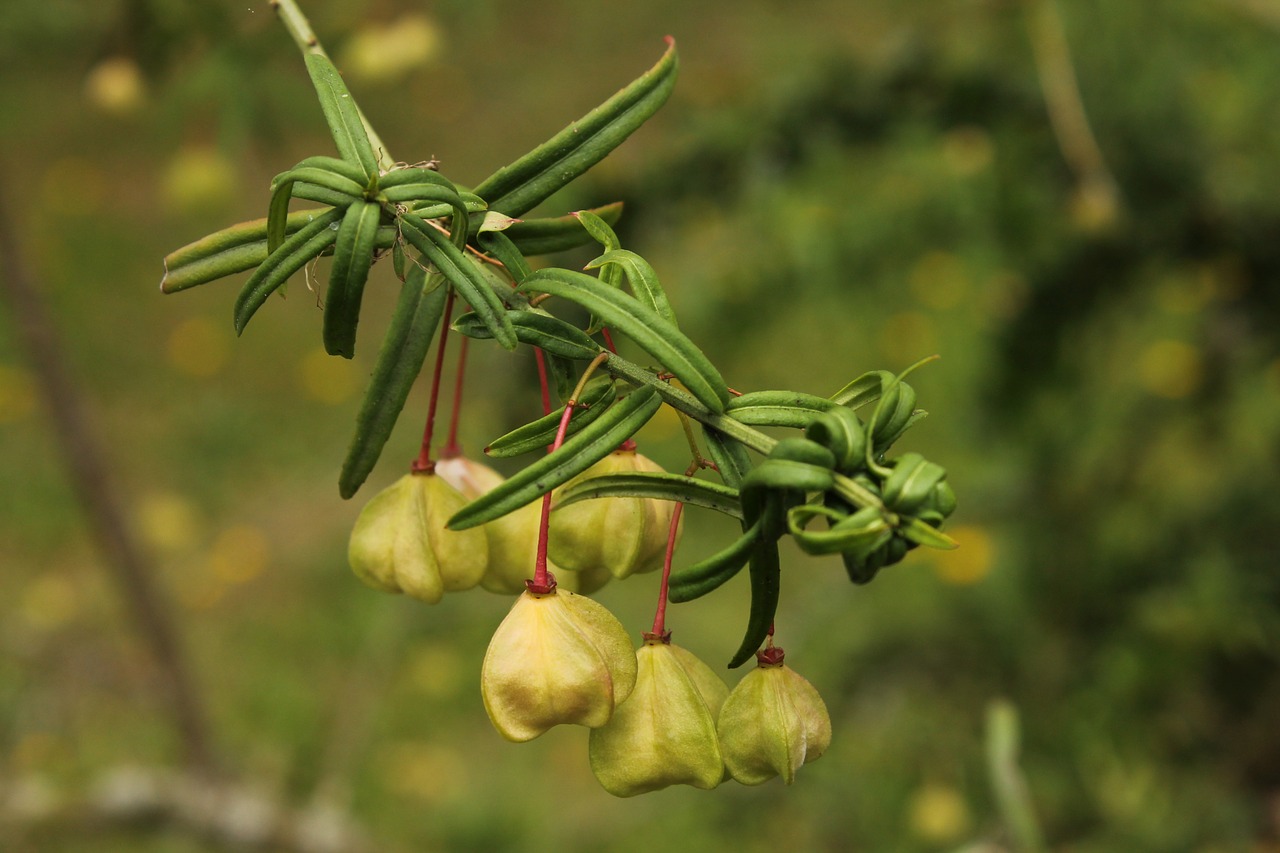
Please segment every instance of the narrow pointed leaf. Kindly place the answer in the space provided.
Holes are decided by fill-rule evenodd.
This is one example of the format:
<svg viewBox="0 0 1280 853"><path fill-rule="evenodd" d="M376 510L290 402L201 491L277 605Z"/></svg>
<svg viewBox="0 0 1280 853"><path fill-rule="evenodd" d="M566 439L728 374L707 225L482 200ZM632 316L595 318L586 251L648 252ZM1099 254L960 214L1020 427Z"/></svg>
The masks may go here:
<svg viewBox="0 0 1280 853"><path fill-rule="evenodd" d="M589 263L586 268L591 269L605 268L615 266L621 269L629 282L632 292L639 301L667 320L674 326L678 326L674 312L652 266L641 256L628 250L618 249L607 252Z"/></svg>
<svg viewBox="0 0 1280 853"><path fill-rule="evenodd" d="M475 192L489 202L491 208L518 217L588 170L620 144L664 103L675 83L678 63L674 42L669 40L667 50L656 65L601 105L567 127L548 141L511 164L497 171L475 188Z"/></svg>
<svg viewBox="0 0 1280 853"><path fill-rule="evenodd" d="M778 391L766 390L745 393L730 400L725 413L742 423L754 426L780 426L796 428L805 428L819 416L838 405L832 401L815 395L794 391Z"/></svg>
<svg viewBox="0 0 1280 853"><path fill-rule="evenodd" d="M273 180L268 219L268 247L273 251L283 241L285 220L296 182L304 182L332 192L345 199L344 204L349 204L362 196L365 189L362 185L334 172L316 167L293 168L279 175Z"/></svg>
<svg viewBox="0 0 1280 853"><path fill-rule="evenodd" d="M893 374L885 370L878 370L865 373L855 379L831 396L831 400L855 410L866 404L878 399L884 386L895 379Z"/></svg>
<svg viewBox="0 0 1280 853"><path fill-rule="evenodd" d="M591 236L583 227L577 216L571 214L559 217L519 220L506 229L506 233L525 256L534 256L573 249L591 243ZM589 210L606 223L612 225L618 221L624 208L621 201Z"/></svg>
<svg viewBox="0 0 1280 853"><path fill-rule="evenodd" d="M443 314L447 289L439 275L428 276L422 268L411 265L383 343L356 422L356 431L342 468L339 484L341 497L350 498L360 488L379 458L424 361L433 336Z"/></svg>
<svg viewBox="0 0 1280 853"><path fill-rule="evenodd" d="M736 575L747 562L758 541L763 525L759 521L750 527L728 547L682 571L672 574L669 589L669 601L676 603L691 601L712 591Z"/></svg>
<svg viewBox="0 0 1280 853"><path fill-rule="evenodd" d="M535 310L509 310L505 314L512 324L517 338L521 343L542 348L546 352L570 359L587 360L598 355L602 347L579 329L547 313ZM487 327L475 312L461 316L452 327L468 337L483 339L492 337Z"/></svg>
<svg viewBox="0 0 1280 853"><path fill-rule="evenodd" d="M817 465L785 459L767 459L753 469L743 481L742 489L744 493L754 489L785 490L801 492L814 492L825 491L833 486L834 478L831 470Z"/></svg>
<svg viewBox="0 0 1280 853"><path fill-rule="evenodd" d="M581 305L614 329L627 336L678 378L698 401L717 414L723 412L729 397L728 388L719 372L695 344L667 320L629 295L609 287L592 276L564 269L545 269L534 273L520 286L519 290L550 293Z"/></svg>
<svg viewBox="0 0 1280 853"><path fill-rule="evenodd" d="M368 178L375 178L379 173L377 154L373 149L366 132L357 106L336 68L326 56L309 52L305 56L305 61L331 133L342 159L359 164Z"/></svg>
<svg viewBox="0 0 1280 853"><path fill-rule="evenodd" d="M942 550L954 550L960 546L955 540L921 520L913 518L906 521L900 529L901 535L913 542L929 547Z"/></svg>
<svg viewBox="0 0 1280 853"><path fill-rule="evenodd" d="M208 235L168 254L164 259L164 274L161 284L161 292L172 293L253 268L263 262L267 256L267 218L261 218L233 225ZM286 233L295 233L322 213L324 209L310 209L289 213L286 222Z"/></svg>
<svg viewBox="0 0 1280 853"><path fill-rule="evenodd" d="M780 560L776 541L766 538L758 541L749 558L749 571L751 582L751 598L749 619L742 643L728 665L731 669L742 665L758 650L766 638L775 616L780 593Z"/></svg>
<svg viewBox="0 0 1280 853"><path fill-rule="evenodd" d="M672 501L708 508L741 519L742 511L737 490L721 485L678 474L663 472L636 472L600 476L578 482L557 497L556 509L583 500L610 497L636 497Z"/></svg>
<svg viewBox="0 0 1280 853"><path fill-rule="evenodd" d="M374 246L381 213L381 207L375 202L359 202L350 206L345 214L337 235L329 285L325 298L322 334L326 352L351 359L354 355L356 336L364 288L372 265Z"/></svg>
<svg viewBox="0 0 1280 853"><path fill-rule="evenodd" d="M241 333L248 322L269 296L293 274L331 245L337 236L331 226L338 222L343 212L334 208L316 216L310 223L291 236L275 251L271 253L248 280L237 298L234 310L234 323L237 334Z"/></svg>
<svg viewBox="0 0 1280 853"><path fill-rule="evenodd" d="M517 285L523 282L532 272L523 255L522 251L506 232L482 232L477 239L481 247L500 262Z"/></svg>
<svg viewBox="0 0 1280 853"><path fill-rule="evenodd" d="M451 518L447 526L455 530L467 529L487 522L520 508L576 476L613 451L647 422L661 405L661 399L653 388L645 387L635 391L613 405L601 416L556 450L535 462L466 506Z"/></svg>
<svg viewBox="0 0 1280 853"><path fill-rule="evenodd" d="M544 450L553 443L564 411L562 407L536 420L524 425L496 439L485 448L485 454L498 458L511 457L535 450ZM577 402L566 429L566 437L571 436L603 414L616 397L616 384L610 380L590 382Z"/></svg>
<svg viewBox="0 0 1280 853"><path fill-rule="evenodd" d="M709 427L704 427L704 435L709 455L717 467L718 472L726 485L735 489L740 487L742 480L751 469L751 460L744 445Z"/></svg>
<svg viewBox="0 0 1280 853"><path fill-rule="evenodd" d="M379 176L378 185L383 190L407 184L414 184L429 183L455 190L457 189L453 182L435 170L419 166L404 167L394 168Z"/></svg>
<svg viewBox="0 0 1280 853"><path fill-rule="evenodd" d="M305 158L297 163L294 168L320 168L340 175L354 182L363 189L368 185L369 180L361 166L357 163L333 157L319 155Z"/></svg>
<svg viewBox="0 0 1280 853"><path fill-rule="evenodd" d="M451 284L482 320L496 341L506 349L514 349L517 344L515 332L506 314L506 309L480 272L447 237L414 214L403 214L401 219L407 227L403 229L404 236L422 253Z"/></svg>

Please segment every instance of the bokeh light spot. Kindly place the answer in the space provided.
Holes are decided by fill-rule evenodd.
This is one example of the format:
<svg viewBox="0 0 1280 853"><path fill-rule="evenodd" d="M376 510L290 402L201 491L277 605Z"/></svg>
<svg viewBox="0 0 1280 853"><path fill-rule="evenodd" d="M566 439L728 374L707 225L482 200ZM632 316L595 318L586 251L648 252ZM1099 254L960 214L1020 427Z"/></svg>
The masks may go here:
<svg viewBox="0 0 1280 853"><path fill-rule="evenodd" d="M945 582L957 585L971 585L984 579L992 569L995 549L992 538L988 532L981 527L961 525L945 531L959 544L958 548L948 551L936 551L931 554L937 574Z"/></svg>
<svg viewBox="0 0 1280 853"><path fill-rule="evenodd" d="M299 364L299 377L304 394L309 398L330 405L336 405L345 401L354 393L356 386L355 370L351 361L330 355L320 348L314 348L306 353Z"/></svg>
<svg viewBox="0 0 1280 853"><path fill-rule="evenodd" d="M195 377L209 377L217 374L226 364L230 353L230 331L207 317L200 316L186 319L177 325L169 334L166 350L169 363L181 373Z"/></svg>
<svg viewBox="0 0 1280 853"><path fill-rule="evenodd" d="M1165 339L1151 344L1141 354L1138 365L1139 380L1146 391L1152 394L1169 399L1182 399L1192 394L1200 387L1203 377L1203 362L1199 350L1184 341Z"/></svg>

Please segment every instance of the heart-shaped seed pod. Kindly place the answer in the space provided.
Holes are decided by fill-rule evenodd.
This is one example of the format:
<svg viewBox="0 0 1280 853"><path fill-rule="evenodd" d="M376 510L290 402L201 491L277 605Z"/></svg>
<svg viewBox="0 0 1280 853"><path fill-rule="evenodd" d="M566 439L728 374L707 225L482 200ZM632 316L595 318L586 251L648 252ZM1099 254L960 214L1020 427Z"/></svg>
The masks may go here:
<svg viewBox="0 0 1280 853"><path fill-rule="evenodd" d="M549 593L523 592L492 637L483 663L481 681L485 707L497 731L510 741L529 741L556 724L577 724L595 728L608 722L617 706L631 693L636 679L636 659L625 629L605 607L584 596L553 588Z"/></svg>
<svg viewBox="0 0 1280 853"><path fill-rule="evenodd" d="M488 542L488 566L480 582L483 588L494 593L514 595L526 590L525 581L534 577L542 504L542 500L538 499L521 508L481 526ZM436 463L435 472L452 485L470 502L504 482L503 476L487 465L459 456L442 459ZM561 589L583 594L595 592L613 577L606 569L598 569L581 572L562 572L552 561L548 561L548 568L556 577Z"/></svg>
<svg viewBox="0 0 1280 853"><path fill-rule="evenodd" d="M635 687L627 701L619 706L609 724L591 731L589 752L592 771L603 787L614 796L627 797L681 783L704 789L714 788L726 777L715 725L716 717L728 694L728 688L714 672L689 651L647 634L645 643L636 652L638 670Z"/></svg>
<svg viewBox="0 0 1280 853"><path fill-rule="evenodd" d="M353 570L366 584L390 592L401 592L429 603L437 603L445 592L469 589L479 583L487 564L487 542L483 531L453 531L446 528L447 520L468 501L443 479L428 473L412 473L404 476L370 500L358 516L350 538L348 556Z"/></svg>
<svg viewBox="0 0 1280 853"><path fill-rule="evenodd" d="M815 688L805 679L783 663L781 649L771 648L757 654L758 667L744 677L728 696L719 715L717 729L725 764L731 776L741 784L756 785L780 775L786 784L791 784L801 765L819 758L831 743L831 723L826 707Z"/></svg>
<svg viewBox="0 0 1280 853"><path fill-rule="evenodd" d="M604 567L618 579L660 568L664 559L674 502L632 497L609 497L581 501L553 511L550 524L549 556L560 568L582 572ZM589 478L610 474L664 471L660 466L633 450L618 450L601 460L565 485L562 490Z"/></svg>

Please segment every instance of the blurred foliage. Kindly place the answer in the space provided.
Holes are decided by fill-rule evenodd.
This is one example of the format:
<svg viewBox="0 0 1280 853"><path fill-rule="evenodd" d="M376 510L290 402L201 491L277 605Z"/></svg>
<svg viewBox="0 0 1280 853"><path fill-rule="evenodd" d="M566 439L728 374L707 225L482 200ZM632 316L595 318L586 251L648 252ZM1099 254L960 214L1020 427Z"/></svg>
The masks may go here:
<svg viewBox="0 0 1280 853"><path fill-rule="evenodd" d="M269 175L316 147L324 130L297 56L262 2L231 6L136 0L101 5L11 0L0 11L2 179L146 538L161 559L232 762L279 793L304 798L332 767L347 773L355 813L382 838L410 849L788 849L937 851L1004 839L983 763L982 722L988 701L1006 696L1021 710L1026 778L1051 849L1262 851L1280 846L1280 532L1274 486L1280 473L1280 126L1280 31L1264 2L1061 3L1084 104L1120 194L1120 210L1100 209L1067 168L1045 110L1022 5L998 2L818 3L784 15L766 4L652 4L620 11L561 1L535 13L495 3L308 2L335 55L392 32L417 70L376 68L360 98L399 157L448 157L461 177L523 151L635 74L668 30L682 41L683 77L664 113L578 188L572 204L627 201L621 236L655 264L693 334L740 390L787 386L802 364L823 395L871 366L903 367L935 351L944 357L912 377L930 416L904 447L944 459L961 498L954 555L918 554L867 588L850 588L835 558L785 575L779 641L832 708L834 745L788 789L671 790L622 803L599 791L587 770L582 732L556 731L520 748L491 732L476 691L481 652L507 604L479 591L427 608L370 594L345 569L345 538L358 507L339 503L333 483L368 360L340 364L313 351L317 314L301 281L238 343L230 333L231 290L158 298L152 289L163 253L231 219L261 215ZM35 777L71 789L119 762L164 762L174 748L149 689L148 667L78 525L30 380L4 321L0 328L0 612L0 779ZM477 449L535 409L531 366L477 347L466 419L467 445ZM670 616L681 643L713 661L732 650L745 591L733 585ZM124 837L98 842L66 833L8 839L0 827L0 847L48 850L120 849ZM600 595L630 625L646 625L652 576ZM659 420L641 437L653 457L682 460L678 423ZM129 850L198 850L198 844L160 833L127 839ZM402 428L387 458L410 460L417 436ZM714 547L708 534L685 542L689 560Z"/></svg>

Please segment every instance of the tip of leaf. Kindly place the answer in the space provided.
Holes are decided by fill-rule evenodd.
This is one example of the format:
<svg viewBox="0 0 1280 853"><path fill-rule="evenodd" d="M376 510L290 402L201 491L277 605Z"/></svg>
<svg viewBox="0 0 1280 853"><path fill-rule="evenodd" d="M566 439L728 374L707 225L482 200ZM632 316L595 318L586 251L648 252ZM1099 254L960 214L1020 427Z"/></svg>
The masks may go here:
<svg viewBox="0 0 1280 853"><path fill-rule="evenodd" d="M675 38L669 34L664 36L664 42L670 47L675 47Z"/></svg>

